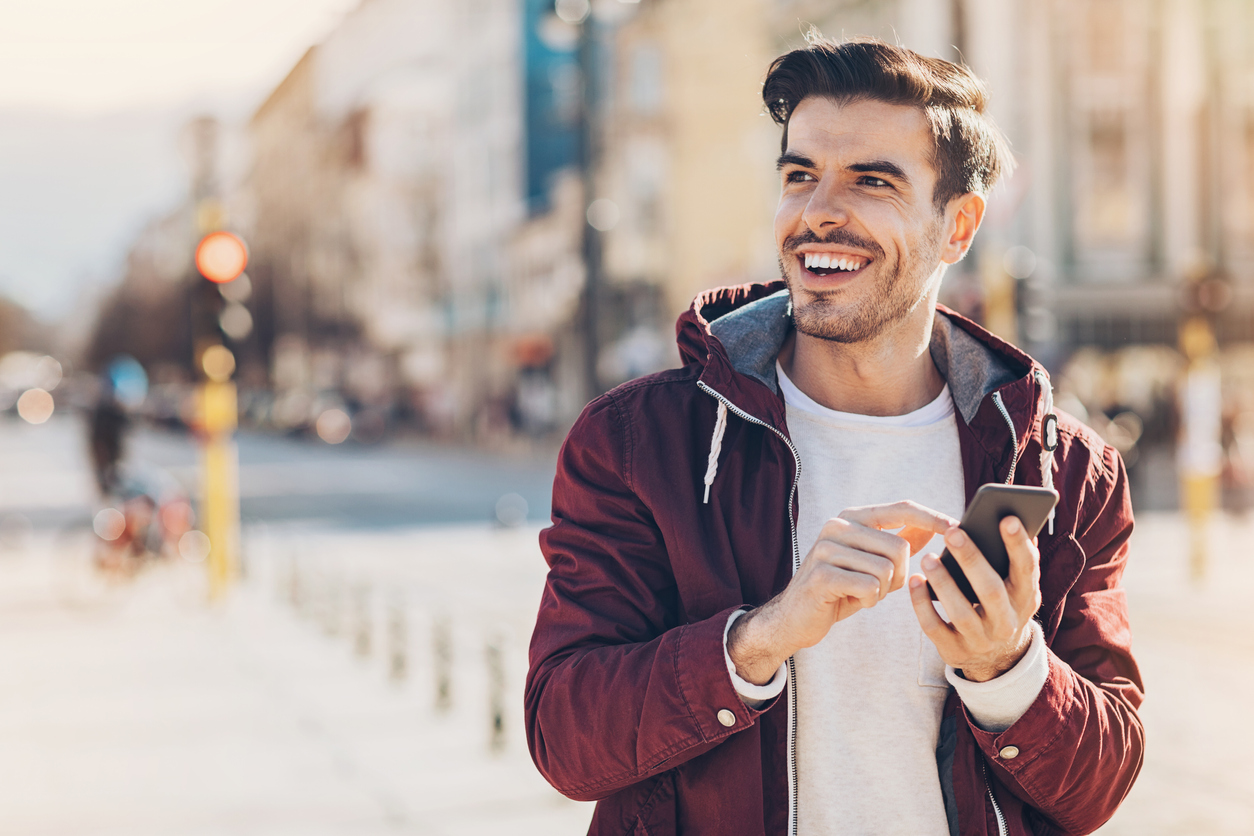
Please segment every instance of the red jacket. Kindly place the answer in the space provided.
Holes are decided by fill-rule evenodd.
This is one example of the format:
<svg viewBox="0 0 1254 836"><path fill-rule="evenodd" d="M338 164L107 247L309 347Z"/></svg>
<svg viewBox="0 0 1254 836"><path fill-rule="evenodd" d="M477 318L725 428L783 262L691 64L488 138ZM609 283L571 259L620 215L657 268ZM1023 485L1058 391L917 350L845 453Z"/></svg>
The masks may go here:
<svg viewBox="0 0 1254 836"><path fill-rule="evenodd" d="M551 784L571 799L598 800L591 834L705 834L727 836L788 833L792 824L792 688L757 711L745 705L732 686L723 653L726 618L737 608L762 604L785 588L809 543L795 543L797 466L774 373L775 356L791 325L781 283L710 290L680 319L677 330L684 367L628 382L588 405L561 449L553 496L553 525L541 534L541 547L550 568L531 645L524 706L532 759ZM1088 833L1109 819L1130 788L1143 761L1142 684L1132 655L1122 576L1132 524L1126 473L1118 454L1089 429L1063 414L1053 468L1054 485L1061 495L1052 533L1040 534L1042 606L1037 614L1050 649L1048 680L1027 713L1004 733L988 733L976 726L951 688L944 710L936 760L951 834L1039 834ZM1008 481L1039 486L1047 376L1027 355L943 307L936 320L931 352L954 397L968 502L981 483ZM702 501L719 401L730 410L707 505ZM723 708L735 715L730 728L717 718ZM1013 759L998 755L1007 745L1019 748Z"/></svg>

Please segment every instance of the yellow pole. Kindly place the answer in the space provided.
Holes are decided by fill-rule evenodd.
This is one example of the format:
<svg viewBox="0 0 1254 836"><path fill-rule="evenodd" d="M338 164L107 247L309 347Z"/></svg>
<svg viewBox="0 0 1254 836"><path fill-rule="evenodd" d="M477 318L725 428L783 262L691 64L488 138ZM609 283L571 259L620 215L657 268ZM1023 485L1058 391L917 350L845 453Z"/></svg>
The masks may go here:
<svg viewBox="0 0 1254 836"><path fill-rule="evenodd" d="M206 350L202 359L202 366L210 380L199 387L198 394L199 415L203 434L202 471L201 531L209 538L210 548L208 562L211 598L219 598L226 593L237 574L239 561L239 526L238 451L232 437L237 424L238 414L236 386L228 379L234 368L234 358L223 346L213 346Z"/></svg>
<svg viewBox="0 0 1254 836"><path fill-rule="evenodd" d="M1180 336L1181 348L1189 362L1181 394L1182 431L1179 455L1183 504L1190 531L1189 574L1196 583L1205 579L1208 564L1210 519L1218 504L1220 474L1222 463L1221 430L1222 401L1220 371L1217 359L1218 350L1213 328L1204 316L1193 316L1182 325Z"/></svg>

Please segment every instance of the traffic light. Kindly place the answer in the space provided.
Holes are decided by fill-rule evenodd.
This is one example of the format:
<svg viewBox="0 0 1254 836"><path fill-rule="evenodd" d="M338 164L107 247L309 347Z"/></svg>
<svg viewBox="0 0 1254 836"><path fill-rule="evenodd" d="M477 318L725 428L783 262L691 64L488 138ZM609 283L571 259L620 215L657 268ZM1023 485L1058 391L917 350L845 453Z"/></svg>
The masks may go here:
<svg viewBox="0 0 1254 836"><path fill-rule="evenodd" d="M195 261L198 272L208 281L198 282L193 294L192 307L194 351L197 370L203 371L201 360L206 350L215 345L233 344L237 346L246 340L253 330L253 318L246 304L252 295L251 281L244 270L248 262L248 247L238 235L224 231L214 231L203 237L196 248Z"/></svg>
<svg viewBox="0 0 1254 836"><path fill-rule="evenodd" d="M197 389L197 428L202 448L202 491L200 514L209 544L208 563L211 593L215 598L225 593L238 570L239 532L238 453L232 438L237 422L238 411L236 389L231 379L236 366L235 356L223 342L242 342L252 330L252 317L244 305L252 291L244 270L248 261L247 245L236 234L217 230L203 237L195 252L196 268L207 281L199 283L193 295L194 362L204 380Z"/></svg>

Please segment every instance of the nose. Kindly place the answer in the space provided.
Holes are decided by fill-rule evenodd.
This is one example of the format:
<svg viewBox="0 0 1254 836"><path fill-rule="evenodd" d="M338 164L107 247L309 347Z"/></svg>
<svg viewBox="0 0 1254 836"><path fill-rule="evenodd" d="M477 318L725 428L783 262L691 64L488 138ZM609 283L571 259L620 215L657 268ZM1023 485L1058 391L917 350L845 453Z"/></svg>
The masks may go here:
<svg viewBox="0 0 1254 836"><path fill-rule="evenodd" d="M818 185L811 194L803 216L804 222L813 232L820 235L833 229L846 225L850 220L842 193L838 186L832 183L825 184L821 179Z"/></svg>

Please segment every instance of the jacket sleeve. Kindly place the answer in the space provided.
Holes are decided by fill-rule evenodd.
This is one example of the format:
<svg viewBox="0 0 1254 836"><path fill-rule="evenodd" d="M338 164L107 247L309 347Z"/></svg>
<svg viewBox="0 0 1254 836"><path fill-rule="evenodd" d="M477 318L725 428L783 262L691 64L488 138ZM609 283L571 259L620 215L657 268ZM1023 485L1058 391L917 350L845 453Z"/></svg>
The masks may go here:
<svg viewBox="0 0 1254 836"><path fill-rule="evenodd" d="M1056 548L1077 550L1083 569L1066 597L1059 627L1050 644L1048 676L1042 691L1023 717L1002 733L986 732L967 719L993 772L1013 793L1048 819L1052 826L1067 834L1091 833L1111 817L1132 786L1143 762L1144 732L1137 710L1143 698L1143 685L1133 656L1125 593L1119 584L1128 556L1128 543L1133 523L1125 469L1119 455L1107 445L1084 482L1089 491L1075 533L1060 540ZM1019 749L1012 758L1000 754L1007 745Z"/></svg>
<svg viewBox="0 0 1254 836"><path fill-rule="evenodd" d="M553 494L552 526L541 534L540 542L549 570L532 639L524 702L530 755L545 778L564 795L579 800L597 800L706 752L731 735L748 728L769 703L756 710L745 705L735 691L724 659L723 634L733 607L693 623L680 623L677 590L666 545L651 512L632 490L630 480L630 431L612 394L591 403L572 430L560 454Z"/></svg>

